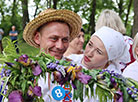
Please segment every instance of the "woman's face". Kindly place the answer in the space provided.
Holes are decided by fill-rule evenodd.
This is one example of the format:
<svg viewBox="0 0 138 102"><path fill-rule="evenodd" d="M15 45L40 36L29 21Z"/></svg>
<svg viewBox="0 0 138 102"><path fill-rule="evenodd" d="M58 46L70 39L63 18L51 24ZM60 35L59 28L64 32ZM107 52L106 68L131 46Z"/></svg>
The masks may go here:
<svg viewBox="0 0 138 102"><path fill-rule="evenodd" d="M95 69L104 68L108 61L108 56L105 48L104 45L100 39L96 36L92 36L90 40L86 46L83 59L82 58L82 63L86 68L91 69Z"/></svg>
<svg viewBox="0 0 138 102"><path fill-rule="evenodd" d="M84 33L82 32L80 32L78 36L70 42L70 46L71 46L80 51L81 50L83 49L84 39Z"/></svg>

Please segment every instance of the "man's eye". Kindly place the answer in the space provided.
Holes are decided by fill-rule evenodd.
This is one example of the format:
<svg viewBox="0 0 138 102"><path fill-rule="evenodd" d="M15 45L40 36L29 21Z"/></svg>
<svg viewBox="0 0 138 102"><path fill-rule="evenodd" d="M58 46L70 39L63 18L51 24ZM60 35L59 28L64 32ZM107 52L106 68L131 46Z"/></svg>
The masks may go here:
<svg viewBox="0 0 138 102"><path fill-rule="evenodd" d="M57 41L57 38L51 38L51 40L56 41Z"/></svg>
<svg viewBox="0 0 138 102"><path fill-rule="evenodd" d="M65 43L69 42L69 39L65 38L61 41L63 41Z"/></svg>

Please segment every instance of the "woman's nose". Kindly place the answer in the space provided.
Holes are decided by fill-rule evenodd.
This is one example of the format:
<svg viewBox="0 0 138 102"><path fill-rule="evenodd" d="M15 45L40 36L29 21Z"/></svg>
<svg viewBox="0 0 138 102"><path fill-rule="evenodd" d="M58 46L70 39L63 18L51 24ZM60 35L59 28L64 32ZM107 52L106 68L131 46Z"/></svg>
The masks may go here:
<svg viewBox="0 0 138 102"><path fill-rule="evenodd" d="M81 42L84 43L84 37L81 36L80 39Z"/></svg>
<svg viewBox="0 0 138 102"><path fill-rule="evenodd" d="M95 52L94 48L93 48L89 50L87 54L88 54L89 57L92 57L94 54L94 50Z"/></svg>

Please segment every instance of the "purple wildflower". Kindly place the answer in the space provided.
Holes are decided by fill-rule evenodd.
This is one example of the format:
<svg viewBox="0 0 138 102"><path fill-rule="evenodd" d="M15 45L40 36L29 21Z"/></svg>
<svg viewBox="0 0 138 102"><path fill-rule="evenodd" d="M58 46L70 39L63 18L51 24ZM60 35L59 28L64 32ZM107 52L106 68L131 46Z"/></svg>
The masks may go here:
<svg viewBox="0 0 138 102"><path fill-rule="evenodd" d="M131 90L129 89L131 88L126 88L127 91Z"/></svg>
<svg viewBox="0 0 138 102"><path fill-rule="evenodd" d="M54 70L57 66L57 64L51 62L47 64L47 68L51 70Z"/></svg>
<svg viewBox="0 0 138 102"><path fill-rule="evenodd" d="M5 68L2 68L1 73L0 74L1 78L7 76L9 76L11 72L12 71L8 69L7 71Z"/></svg>
<svg viewBox="0 0 138 102"><path fill-rule="evenodd" d="M31 61L28 56L24 54L25 55L21 55L18 60L18 62L24 65L24 66L28 66L32 63L32 59Z"/></svg>
<svg viewBox="0 0 138 102"><path fill-rule="evenodd" d="M77 89L76 85L72 82L71 83L72 87L75 89Z"/></svg>
<svg viewBox="0 0 138 102"><path fill-rule="evenodd" d="M63 76L61 72L57 71L55 71L53 72L54 78L55 82L56 81L61 85L65 84L67 81L70 81L70 73L67 73L65 70L66 75L65 73L65 77Z"/></svg>
<svg viewBox="0 0 138 102"><path fill-rule="evenodd" d="M42 96L41 89L41 87L39 86L35 86L33 89L33 93L37 96Z"/></svg>
<svg viewBox="0 0 138 102"><path fill-rule="evenodd" d="M110 80L113 85L115 83L115 79L111 77L110 76Z"/></svg>
<svg viewBox="0 0 138 102"><path fill-rule="evenodd" d="M41 87L39 86L35 86L34 88L31 86L30 86L28 91L28 95L32 97L34 95L38 96L42 96L41 89Z"/></svg>
<svg viewBox="0 0 138 102"><path fill-rule="evenodd" d="M50 66L54 69L57 67L57 64L54 63Z"/></svg>
<svg viewBox="0 0 138 102"><path fill-rule="evenodd" d="M54 71L53 73L54 77L54 81L55 79L58 83L59 82L62 80L62 74L58 71Z"/></svg>
<svg viewBox="0 0 138 102"><path fill-rule="evenodd" d="M117 96L116 101L117 102L123 102L123 94L120 90L120 88L116 93Z"/></svg>
<svg viewBox="0 0 138 102"><path fill-rule="evenodd" d="M8 98L9 102L23 102L22 93L20 91L16 90L17 91L13 91L10 93Z"/></svg>
<svg viewBox="0 0 138 102"><path fill-rule="evenodd" d="M75 67L75 63L71 63L70 65L74 67Z"/></svg>
<svg viewBox="0 0 138 102"><path fill-rule="evenodd" d="M103 74L105 72L102 71L100 72L99 73L99 74Z"/></svg>
<svg viewBox="0 0 138 102"><path fill-rule="evenodd" d="M136 94L132 94L131 96L132 98L136 98L138 96Z"/></svg>
<svg viewBox="0 0 138 102"><path fill-rule="evenodd" d="M92 77L88 75L83 74L82 72L78 72L77 75L78 81L79 79L82 83L87 84L88 84L88 82Z"/></svg>
<svg viewBox="0 0 138 102"><path fill-rule="evenodd" d="M8 69L7 71L6 69L6 76L9 76L11 72L12 71Z"/></svg>
<svg viewBox="0 0 138 102"><path fill-rule="evenodd" d="M18 62L18 59L14 59L14 61Z"/></svg>
<svg viewBox="0 0 138 102"><path fill-rule="evenodd" d="M42 70L39 64L37 63L33 65L32 66L32 72L35 76L39 76L37 75L41 74Z"/></svg>
<svg viewBox="0 0 138 102"><path fill-rule="evenodd" d="M133 89L138 92L138 89L136 88Z"/></svg>
<svg viewBox="0 0 138 102"><path fill-rule="evenodd" d="M65 71L65 67L61 65L58 65L56 68L57 72L58 70L65 78L66 72Z"/></svg>
<svg viewBox="0 0 138 102"><path fill-rule="evenodd" d="M98 76L97 74L97 79L105 79L105 76L103 74L99 74Z"/></svg>
<svg viewBox="0 0 138 102"><path fill-rule="evenodd" d="M132 95L133 92L130 90L129 89L128 94Z"/></svg>
<svg viewBox="0 0 138 102"><path fill-rule="evenodd" d="M59 61L54 62L57 64L59 64Z"/></svg>
<svg viewBox="0 0 138 102"><path fill-rule="evenodd" d="M1 73L0 74L1 78L5 76L5 70L6 72L5 68L2 68Z"/></svg>
<svg viewBox="0 0 138 102"><path fill-rule="evenodd" d="M66 73L65 77L62 77L62 80L58 83L61 85L65 84L66 82L71 80L71 74L66 72Z"/></svg>
<svg viewBox="0 0 138 102"><path fill-rule="evenodd" d="M5 62L5 65L6 63L9 67L13 67L14 64L9 62Z"/></svg>
<svg viewBox="0 0 138 102"><path fill-rule="evenodd" d="M28 96L33 97L33 95L34 95L32 86L29 86L28 93L27 91Z"/></svg>
<svg viewBox="0 0 138 102"><path fill-rule="evenodd" d="M133 89L136 87L132 86L130 87Z"/></svg>

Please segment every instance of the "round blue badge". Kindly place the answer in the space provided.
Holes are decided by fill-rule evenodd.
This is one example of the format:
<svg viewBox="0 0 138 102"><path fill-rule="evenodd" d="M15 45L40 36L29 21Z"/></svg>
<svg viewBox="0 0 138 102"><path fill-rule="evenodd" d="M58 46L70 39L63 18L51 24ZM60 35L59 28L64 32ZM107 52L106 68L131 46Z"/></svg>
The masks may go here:
<svg viewBox="0 0 138 102"><path fill-rule="evenodd" d="M52 92L52 96L55 100L59 101L63 99L65 96L65 92L64 88L61 87L61 86L57 86L53 88Z"/></svg>

